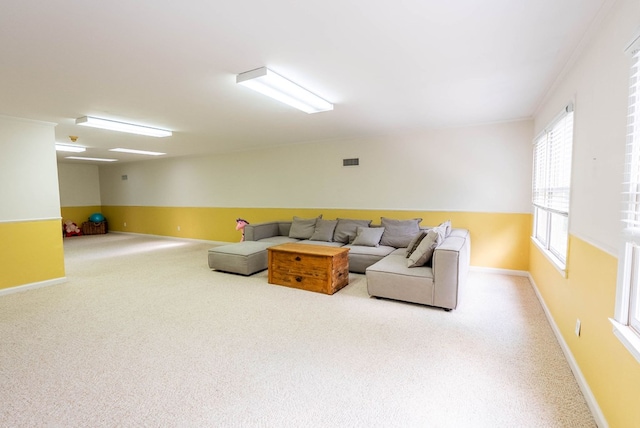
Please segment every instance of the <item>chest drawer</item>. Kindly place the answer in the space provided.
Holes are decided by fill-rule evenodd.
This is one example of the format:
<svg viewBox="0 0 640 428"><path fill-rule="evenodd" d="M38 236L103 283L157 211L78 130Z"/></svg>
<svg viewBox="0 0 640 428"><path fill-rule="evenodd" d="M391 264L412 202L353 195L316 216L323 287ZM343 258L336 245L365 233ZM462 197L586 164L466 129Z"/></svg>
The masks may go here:
<svg viewBox="0 0 640 428"><path fill-rule="evenodd" d="M312 291L326 293L327 287L327 279L306 275L294 274L284 271L275 270L271 275L271 282L280 285Z"/></svg>
<svg viewBox="0 0 640 428"><path fill-rule="evenodd" d="M318 276L326 278L327 274L327 267L331 264L331 259L327 257L302 254L297 254L282 252L275 252L272 257L272 265L275 270L285 270L293 274L303 274L313 276Z"/></svg>

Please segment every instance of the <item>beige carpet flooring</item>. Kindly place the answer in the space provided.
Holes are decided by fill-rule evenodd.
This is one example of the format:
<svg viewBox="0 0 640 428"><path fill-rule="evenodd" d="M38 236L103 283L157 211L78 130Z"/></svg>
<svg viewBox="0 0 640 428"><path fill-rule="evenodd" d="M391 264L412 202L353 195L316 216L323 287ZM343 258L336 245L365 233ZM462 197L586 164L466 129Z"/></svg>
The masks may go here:
<svg viewBox="0 0 640 428"><path fill-rule="evenodd" d="M365 275L350 274L350 285L331 296L267 284L266 271L247 278L213 271L206 266L208 243L113 233L103 235L67 238L65 243L67 283L0 297L0 427L175 427L595 427L594 421L527 278L472 272L457 310L449 312L421 306L367 297Z"/></svg>

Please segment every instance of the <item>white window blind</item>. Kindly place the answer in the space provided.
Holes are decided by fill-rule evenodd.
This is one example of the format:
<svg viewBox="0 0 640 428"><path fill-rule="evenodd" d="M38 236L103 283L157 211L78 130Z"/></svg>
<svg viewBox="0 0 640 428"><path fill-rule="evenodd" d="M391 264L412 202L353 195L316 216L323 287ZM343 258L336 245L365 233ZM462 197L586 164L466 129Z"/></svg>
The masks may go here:
<svg viewBox="0 0 640 428"><path fill-rule="evenodd" d="M611 320L615 334L636 359L640 363L640 81L640 33L629 46L626 51L631 53L630 85L627 120L626 151L624 177L622 218L623 222L622 246L619 258L616 296L615 315Z"/></svg>
<svg viewBox="0 0 640 428"><path fill-rule="evenodd" d="M544 131L542 135L536 139L534 157L533 198L533 204L537 207L567 215L569 211L571 164L573 133L573 112L569 111L562 115L549 129ZM567 110L573 110L570 105Z"/></svg>
<svg viewBox="0 0 640 428"><path fill-rule="evenodd" d="M625 229L635 229L640 233L640 198L640 104L639 100L640 94L639 72L640 66L640 51L633 56L631 71L630 92L627 125L625 168L624 187L624 200L625 208L623 211L623 221Z"/></svg>
<svg viewBox="0 0 640 428"><path fill-rule="evenodd" d="M640 335L640 185L640 55L640 51L633 53L632 60L630 81L629 104L627 122L626 148L623 202L624 206L622 215L624 227L625 250L623 259L626 281L630 282L625 287L627 295L625 299L628 307L623 311L626 315L622 321Z"/></svg>
<svg viewBox="0 0 640 428"><path fill-rule="evenodd" d="M563 113L546 128L534 141L534 153L532 201L534 208L534 228L533 237L544 250L552 255L552 260L556 261L560 268L565 268L568 240L568 223L570 196L571 174L571 164L573 140L573 105L568 105Z"/></svg>

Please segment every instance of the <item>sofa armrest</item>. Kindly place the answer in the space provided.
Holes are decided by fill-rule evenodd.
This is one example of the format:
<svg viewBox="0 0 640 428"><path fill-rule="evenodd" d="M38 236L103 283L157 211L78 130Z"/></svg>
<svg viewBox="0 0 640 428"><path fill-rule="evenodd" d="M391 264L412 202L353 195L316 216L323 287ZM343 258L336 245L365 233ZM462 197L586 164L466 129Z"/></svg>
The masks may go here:
<svg viewBox="0 0 640 428"><path fill-rule="evenodd" d="M434 305L447 308L456 309L458 301L459 289L465 282L469 271L470 247L470 239L468 230L460 229L454 229L441 245L436 248L434 252L432 264L434 288Z"/></svg>
<svg viewBox="0 0 640 428"><path fill-rule="evenodd" d="M244 236L246 241L255 241L276 236L288 236L291 225L291 222L282 222L274 221L272 222L268 222L252 224L247 224L244 229Z"/></svg>

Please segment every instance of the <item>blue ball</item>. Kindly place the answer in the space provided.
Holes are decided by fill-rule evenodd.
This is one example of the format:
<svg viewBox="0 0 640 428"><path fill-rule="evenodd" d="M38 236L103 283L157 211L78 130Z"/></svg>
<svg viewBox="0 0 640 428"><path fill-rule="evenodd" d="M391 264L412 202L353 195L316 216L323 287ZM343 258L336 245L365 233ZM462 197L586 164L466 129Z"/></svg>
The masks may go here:
<svg viewBox="0 0 640 428"><path fill-rule="evenodd" d="M105 217L100 213L93 213L89 218L90 221L96 223L105 221Z"/></svg>

